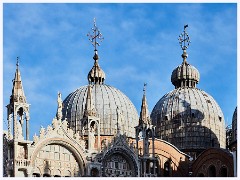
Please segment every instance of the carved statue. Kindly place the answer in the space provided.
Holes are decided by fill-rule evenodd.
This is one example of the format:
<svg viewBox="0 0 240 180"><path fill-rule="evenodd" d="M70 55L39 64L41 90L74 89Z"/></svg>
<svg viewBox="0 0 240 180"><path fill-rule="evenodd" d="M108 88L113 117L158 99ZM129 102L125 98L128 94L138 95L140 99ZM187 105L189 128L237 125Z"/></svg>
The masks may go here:
<svg viewBox="0 0 240 180"><path fill-rule="evenodd" d="M84 136L85 132L85 127L83 127L82 130L82 136Z"/></svg>
<svg viewBox="0 0 240 180"><path fill-rule="evenodd" d="M57 101L58 105L57 115L57 119L60 120L62 119L62 109L63 107L62 106L63 102L62 104L61 94L62 93L58 92L58 97Z"/></svg>
<svg viewBox="0 0 240 180"><path fill-rule="evenodd" d="M95 139L95 134L94 136L95 132L95 128L94 127L96 126L91 126L89 132L89 149L94 149Z"/></svg>
<svg viewBox="0 0 240 180"><path fill-rule="evenodd" d="M17 121L17 125L16 134L17 139L24 139L22 132L22 127L19 121Z"/></svg>

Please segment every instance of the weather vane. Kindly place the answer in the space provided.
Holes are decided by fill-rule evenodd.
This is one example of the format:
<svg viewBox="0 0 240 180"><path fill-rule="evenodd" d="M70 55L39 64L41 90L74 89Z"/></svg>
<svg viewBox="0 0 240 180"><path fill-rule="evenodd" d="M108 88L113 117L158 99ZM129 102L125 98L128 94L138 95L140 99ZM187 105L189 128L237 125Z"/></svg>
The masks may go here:
<svg viewBox="0 0 240 180"><path fill-rule="evenodd" d="M186 50L189 46L191 42L189 37L186 31L186 29L188 26L189 25L184 25L184 29L183 33L180 34L178 39L179 41L180 47L181 45L182 50Z"/></svg>
<svg viewBox="0 0 240 180"><path fill-rule="evenodd" d="M90 29L92 29L92 35L90 32L86 35L90 38L89 39L94 47L95 49L93 50L97 51L97 45L100 46L99 42L97 42L97 38L98 39L102 42L104 38L103 37L100 31L96 25L96 20L94 17L94 27Z"/></svg>

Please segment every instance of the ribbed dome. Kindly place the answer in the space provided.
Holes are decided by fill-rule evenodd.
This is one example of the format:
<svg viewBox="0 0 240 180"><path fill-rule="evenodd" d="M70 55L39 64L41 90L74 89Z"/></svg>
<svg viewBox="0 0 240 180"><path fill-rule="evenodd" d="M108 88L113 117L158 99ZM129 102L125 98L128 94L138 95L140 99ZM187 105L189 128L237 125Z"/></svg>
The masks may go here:
<svg viewBox="0 0 240 180"><path fill-rule="evenodd" d="M176 88L181 87L196 87L196 85L199 81L200 77L199 71L193 66L187 63L187 61L183 61L183 63L177 67L177 68L173 70L171 77L171 81L172 83Z"/></svg>
<svg viewBox="0 0 240 180"><path fill-rule="evenodd" d="M92 86L92 100L97 114L100 118L100 131L101 135L114 135L117 130L117 106L120 113L119 122L118 122L122 133L126 133L127 136L131 137L135 137L135 131L134 127L138 125L138 121L139 119L137 111L135 107L126 95L125 95L119 90L115 88L108 85L94 84L90 86ZM67 96L63 103L64 104L63 113L63 118L67 118L68 121L71 128L78 131L82 129L82 127L76 127L76 123L79 125L80 120L83 118L87 96L88 86L83 86L78 89L72 93Z"/></svg>
<svg viewBox="0 0 240 180"><path fill-rule="evenodd" d="M156 125L156 133L158 137L171 143L177 147L182 150L188 151L196 151L210 147L218 147L225 148L226 142L224 118L223 114L219 106L213 98L205 92L199 89L195 88L184 87L182 88L178 88L166 94L158 101L153 110L151 114L151 118L154 125Z"/></svg>
<svg viewBox="0 0 240 180"><path fill-rule="evenodd" d="M237 140L237 108L236 106L232 119L232 142L233 142Z"/></svg>

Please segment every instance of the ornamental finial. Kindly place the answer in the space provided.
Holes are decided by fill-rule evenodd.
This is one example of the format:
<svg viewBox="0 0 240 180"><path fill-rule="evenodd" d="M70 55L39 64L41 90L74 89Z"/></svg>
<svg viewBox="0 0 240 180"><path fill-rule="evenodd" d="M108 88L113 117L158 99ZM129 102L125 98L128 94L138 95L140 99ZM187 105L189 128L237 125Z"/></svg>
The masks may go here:
<svg viewBox="0 0 240 180"><path fill-rule="evenodd" d="M186 31L187 26L188 28L188 24L186 24L185 26L184 24L184 29L183 33L180 34L178 39L179 41L179 43L183 51L187 49L189 46L191 42L187 32Z"/></svg>
<svg viewBox="0 0 240 180"><path fill-rule="evenodd" d="M18 69L19 63L19 57L17 57L17 62L16 65Z"/></svg>
<svg viewBox="0 0 240 180"><path fill-rule="evenodd" d="M180 43L181 48L183 51L182 57L183 59L183 63L187 63L186 60L186 59L188 56L187 52L186 51L186 50L189 46L191 42L187 32L186 33L186 28L188 27L187 23L185 26L184 24L184 29L183 33L180 34L178 39L179 41L179 45Z"/></svg>
<svg viewBox="0 0 240 180"><path fill-rule="evenodd" d="M145 96L146 93L146 89L147 83L144 83L144 85L143 90Z"/></svg>
<svg viewBox="0 0 240 180"><path fill-rule="evenodd" d="M92 35L90 32L86 35L88 36L90 41L94 47L94 51L97 51L97 45L100 46L100 44L101 43L97 42L97 38L102 42L104 38L103 37L103 36L100 31L96 25L96 18L94 18L94 27L90 29L92 29Z"/></svg>

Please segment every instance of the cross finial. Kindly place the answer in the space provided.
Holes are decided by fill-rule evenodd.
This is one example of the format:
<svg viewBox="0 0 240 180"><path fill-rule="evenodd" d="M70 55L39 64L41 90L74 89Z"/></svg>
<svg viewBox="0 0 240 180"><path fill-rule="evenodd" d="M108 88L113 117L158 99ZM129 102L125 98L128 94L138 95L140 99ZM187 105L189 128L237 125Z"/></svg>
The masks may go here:
<svg viewBox="0 0 240 180"><path fill-rule="evenodd" d="M189 46L191 42L187 32L186 31L187 26L188 28L188 24L186 24L185 26L184 24L184 29L183 33L180 34L178 39L179 41L179 43L183 51L185 51Z"/></svg>
<svg viewBox="0 0 240 180"><path fill-rule="evenodd" d="M18 68L19 64L19 57L17 57L17 61L16 65Z"/></svg>
<svg viewBox="0 0 240 180"><path fill-rule="evenodd" d="M92 29L92 35L90 32L86 35L88 36L90 41L94 47L94 51L97 51L97 46L100 46L100 44L97 40L97 38L102 42L104 38L103 37L103 36L100 31L96 25L96 18L94 18L94 27L90 29Z"/></svg>
<svg viewBox="0 0 240 180"><path fill-rule="evenodd" d="M143 91L145 95L147 83L144 83Z"/></svg>

